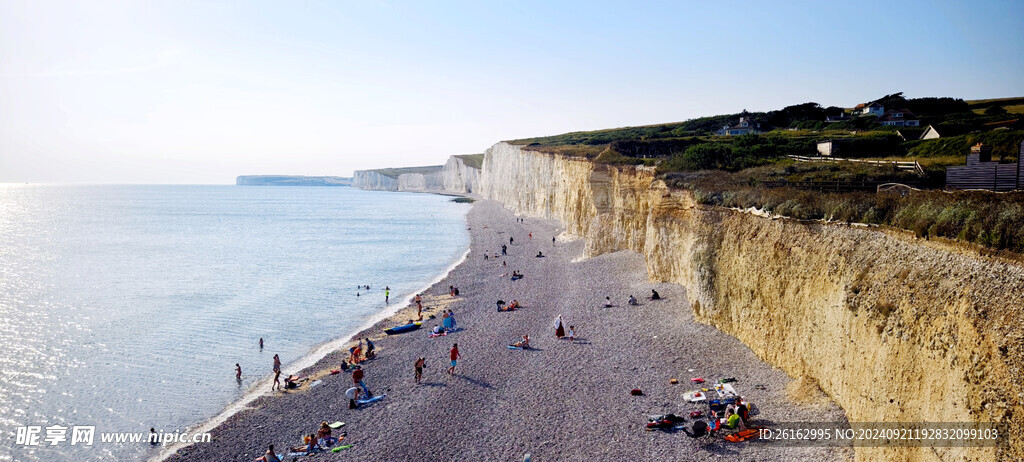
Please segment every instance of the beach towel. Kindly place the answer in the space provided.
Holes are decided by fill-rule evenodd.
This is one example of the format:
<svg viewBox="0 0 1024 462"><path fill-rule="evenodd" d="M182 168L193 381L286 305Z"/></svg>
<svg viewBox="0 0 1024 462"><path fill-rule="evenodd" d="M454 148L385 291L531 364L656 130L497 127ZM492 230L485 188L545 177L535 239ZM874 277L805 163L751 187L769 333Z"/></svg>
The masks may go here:
<svg viewBox="0 0 1024 462"><path fill-rule="evenodd" d="M330 428L335 429L341 428L341 427L345 426L345 423L340 421L336 421L328 425Z"/></svg>
<svg viewBox="0 0 1024 462"><path fill-rule="evenodd" d="M694 378L690 378L691 382L696 383L703 383L706 381L702 378L698 377Z"/></svg>
<svg viewBox="0 0 1024 462"><path fill-rule="evenodd" d="M725 440L731 442L740 442L758 438L759 436L759 429L764 427L751 427L744 430L740 431L734 434L729 434L724 437Z"/></svg>
<svg viewBox="0 0 1024 462"><path fill-rule="evenodd" d="M381 400L387 395L383 394L381 395L375 396L371 398L364 399L356 401L358 405L361 405L370 404Z"/></svg>
<svg viewBox="0 0 1024 462"><path fill-rule="evenodd" d="M447 335L447 332L442 332L440 333L432 333L427 337L431 338L434 338Z"/></svg>
<svg viewBox="0 0 1024 462"><path fill-rule="evenodd" d="M683 396L686 401L693 402L698 402L707 400L705 392L696 390L686 392Z"/></svg>
<svg viewBox="0 0 1024 462"><path fill-rule="evenodd" d="M337 447L332 449L332 452L335 453L339 452L342 450L348 449L354 446L350 444L347 445L345 445Z"/></svg>

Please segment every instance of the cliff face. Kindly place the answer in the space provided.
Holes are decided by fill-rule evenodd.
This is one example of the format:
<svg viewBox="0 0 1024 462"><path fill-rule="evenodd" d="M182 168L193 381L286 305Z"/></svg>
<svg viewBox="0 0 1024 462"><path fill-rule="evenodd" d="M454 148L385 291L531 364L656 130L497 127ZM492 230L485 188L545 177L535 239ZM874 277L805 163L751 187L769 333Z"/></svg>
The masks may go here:
<svg viewBox="0 0 1024 462"><path fill-rule="evenodd" d="M481 169L467 165L467 159L473 156L451 156L443 167L442 174L443 190L448 192L461 193L475 193L478 186Z"/></svg>
<svg viewBox="0 0 1024 462"><path fill-rule="evenodd" d="M371 190L398 191L398 182L396 178L392 178L372 170L356 170L353 175L353 181L352 186L362 189Z"/></svg>
<svg viewBox="0 0 1024 462"><path fill-rule="evenodd" d="M466 165L466 159L474 156L451 156L444 166L428 167L417 167L406 169L395 169L363 170L354 172L353 186L363 189L372 190L422 192L457 193L471 193L476 189L480 174L479 169Z"/></svg>
<svg viewBox="0 0 1024 462"><path fill-rule="evenodd" d="M695 317L741 339L762 358L793 376L812 379L844 409L851 421L1009 422L1024 416L1024 266L981 257L972 251L917 239L895 232L785 219L769 219L737 211L697 205L688 191L671 191L646 168L597 166L589 161L544 155L500 142L485 153L481 185L482 196L495 200L520 213L562 221L570 234L584 238L588 256L630 248L646 256L650 279L684 284ZM1004 448L857 448L858 459L951 460L995 460L1024 458L1024 433L1018 424L1004 439Z"/></svg>

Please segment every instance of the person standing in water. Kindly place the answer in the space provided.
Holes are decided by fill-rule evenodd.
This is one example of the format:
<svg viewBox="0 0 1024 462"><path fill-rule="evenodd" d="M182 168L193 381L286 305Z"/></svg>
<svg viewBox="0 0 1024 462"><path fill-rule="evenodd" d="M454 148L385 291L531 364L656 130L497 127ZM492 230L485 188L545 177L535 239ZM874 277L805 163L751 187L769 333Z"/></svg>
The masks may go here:
<svg viewBox="0 0 1024 462"><path fill-rule="evenodd" d="M259 346L260 350L262 350L264 346L264 341L262 337L259 340Z"/></svg>
<svg viewBox="0 0 1024 462"><path fill-rule="evenodd" d="M236 380L241 380L242 372L241 368L239 363L236 363Z"/></svg>
<svg viewBox="0 0 1024 462"><path fill-rule="evenodd" d="M389 303L389 296L390 290L389 286L386 286L385 291L385 300L386 304Z"/></svg>

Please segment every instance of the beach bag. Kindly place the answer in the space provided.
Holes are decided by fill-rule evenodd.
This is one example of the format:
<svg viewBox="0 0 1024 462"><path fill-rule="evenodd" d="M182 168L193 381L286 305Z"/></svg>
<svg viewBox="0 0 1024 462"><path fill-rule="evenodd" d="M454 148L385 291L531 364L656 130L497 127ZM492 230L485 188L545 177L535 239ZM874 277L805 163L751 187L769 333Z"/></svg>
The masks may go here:
<svg viewBox="0 0 1024 462"><path fill-rule="evenodd" d="M630 391L631 395L636 396L642 396L643 394L643 393L640 389L636 388Z"/></svg>

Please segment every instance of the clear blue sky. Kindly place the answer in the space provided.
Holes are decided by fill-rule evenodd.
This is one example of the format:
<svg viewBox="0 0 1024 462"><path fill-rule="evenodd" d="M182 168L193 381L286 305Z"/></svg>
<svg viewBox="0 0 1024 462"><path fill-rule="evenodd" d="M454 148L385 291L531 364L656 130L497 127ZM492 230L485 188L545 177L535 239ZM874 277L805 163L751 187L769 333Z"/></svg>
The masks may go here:
<svg viewBox="0 0 1024 462"><path fill-rule="evenodd" d="M943 2L651 2L395 2L379 0L284 2L163 1L159 2L0 0L0 182L163 183L231 183L237 174L350 175L353 169L442 163L448 155L480 152L499 140L583 130L674 121L742 110L769 110L809 101L846 107L901 90L909 97L950 96L971 99L1024 95L1024 1Z"/></svg>

